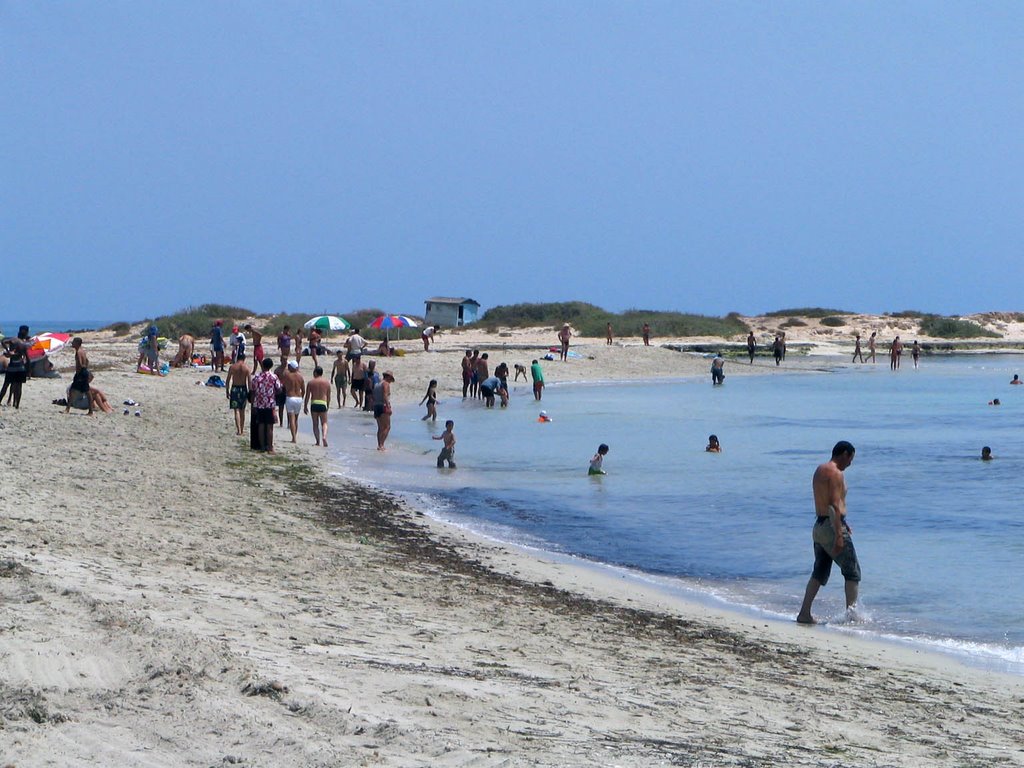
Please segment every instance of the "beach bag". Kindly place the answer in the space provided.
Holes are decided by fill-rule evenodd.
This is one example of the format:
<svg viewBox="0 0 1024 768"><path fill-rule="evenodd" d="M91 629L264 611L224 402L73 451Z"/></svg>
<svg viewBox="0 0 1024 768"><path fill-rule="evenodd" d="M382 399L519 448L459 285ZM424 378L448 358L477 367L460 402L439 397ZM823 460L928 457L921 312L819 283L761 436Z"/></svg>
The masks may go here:
<svg viewBox="0 0 1024 768"><path fill-rule="evenodd" d="M226 386L224 381L217 375L211 375L207 380L205 385L209 387L220 387L222 388Z"/></svg>

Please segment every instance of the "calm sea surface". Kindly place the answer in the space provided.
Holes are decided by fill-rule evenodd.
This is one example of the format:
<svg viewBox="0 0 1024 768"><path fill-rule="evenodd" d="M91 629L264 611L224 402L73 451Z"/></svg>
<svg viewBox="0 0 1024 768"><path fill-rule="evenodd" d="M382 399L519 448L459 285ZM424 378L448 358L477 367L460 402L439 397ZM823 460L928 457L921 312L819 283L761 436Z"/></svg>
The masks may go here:
<svg viewBox="0 0 1024 768"><path fill-rule="evenodd" d="M983 355L925 359L920 370L889 371L887 362L812 375L727 377L724 387L712 388L709 380L548 387L542 404L555 421L537 423L538 409L525 385L515 389L509 409L486 410L476 402L441 402L437 427L420 421L421 409L397 410L388 453L374 451L373 418L351 412L332 415L332 447L340 464L359 477L410 495L431 514L493 537L626 570L635 578L779 619L795 617L812 562L812 473L838 439L850 440L858 451L847 473L849 517L863 570L861 619L847 622L838 568L815 602L815 615L843 628L941 649L985 665L1024 674L1024 587L1018 573L1024 561L1024 388L1007 385L1014 372L1024 372L1020 356ZM444 418L456 420L458 471L437 471L435 460ZM587 477L587 463L601 441L610 444L605 477ZM703 451L709 433L718 434L724 451L716 456ZM995 461L979 461L981 446L992 446ZM998 396L1001 407L986 404Z"/></svg>

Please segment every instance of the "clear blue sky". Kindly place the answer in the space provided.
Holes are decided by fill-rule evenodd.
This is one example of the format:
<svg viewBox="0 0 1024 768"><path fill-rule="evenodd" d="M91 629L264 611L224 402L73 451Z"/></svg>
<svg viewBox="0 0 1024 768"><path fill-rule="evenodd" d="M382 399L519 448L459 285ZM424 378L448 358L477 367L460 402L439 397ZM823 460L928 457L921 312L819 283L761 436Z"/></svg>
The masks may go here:
<svg viewBox="0 0 1024 768"><path fill-rule="evenodd" d="M0 254L7 278L0 317L138 319L209 301L264 311L343 310L372 306L419 314L428 295L470 296L484 305L581 299L615 310L637 307L718 314L814 305L875 312L917 309L946 313L1023 308L1024 142L1024 3L1014 2L467 2L173 2L3 3L0 8Z"/></svg>

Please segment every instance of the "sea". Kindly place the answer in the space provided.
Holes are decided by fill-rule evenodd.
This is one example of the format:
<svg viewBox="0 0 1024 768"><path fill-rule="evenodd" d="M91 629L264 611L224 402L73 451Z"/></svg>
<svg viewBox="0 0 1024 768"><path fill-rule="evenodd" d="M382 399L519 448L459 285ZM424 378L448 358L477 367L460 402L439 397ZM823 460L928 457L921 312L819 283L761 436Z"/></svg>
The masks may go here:
<svg viewBox="0 0 1024 768"><path fill-rule="evenodd" d="M0 320L0 336L16 336L18 329L21 325L27 325L32 335L47 332L60 332L94 330L106 327L116 321L113 320L60 320L46 319L40 320L20 319L18 320Z"/></svg>
<svg viewBox="0 0 1024 768"><path fill-rule="evenodd" d="M480 401L441 400L437 423L422 422L423 408L396 408L387 453L375 451L374 422L368 414L331 411L331 451L340 471L400 494L433 517L492 539L606 571L672 594L772 620L794 620L813 563L811 475L839 439L856 446L855 462L846 470L848 512L863 573L859 611L847 614L838 567L815 601L814 614L827 628L941 652L989 669L1024 674L1024 584L1018 574L1024 562L1024 388L1008 385L1014 373L1024 373L1024 359L1018 355L979 354L924 358L916 371L907 355L900 372L889 371L888 361L853 366L823 358L819 372L794 375L728 376L723 386L712 388L710 378L548 385L539 405L523 382L514 386L509 408L484 409ZM445 418L456 422L458 470L438 470L434 463ZM604 476L587 476L588 463L601 442L609 445ZM719 436L722 453L704 452L710 433ZM995 460L980 461L981 447L990 445ZM545 424L537 420L541 407L553 418Z"/></svg>

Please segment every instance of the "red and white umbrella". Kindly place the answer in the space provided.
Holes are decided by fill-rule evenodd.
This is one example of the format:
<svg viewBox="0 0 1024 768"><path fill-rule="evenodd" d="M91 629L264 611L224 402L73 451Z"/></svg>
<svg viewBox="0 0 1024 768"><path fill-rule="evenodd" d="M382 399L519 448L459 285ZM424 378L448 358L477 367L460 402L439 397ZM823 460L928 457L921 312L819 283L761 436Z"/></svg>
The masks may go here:
<svg viewBox="0 0 1024 768"><path fill-rule="evenodd" d="M30 361L34 361L48 356L58 351L68 344L72 338L70 334L45 332L30 339L31 343L28 350L28 356Z"/></svg>
<svg viewBox="0 0 1024 768"><path fill-rule="evenodd" d="M399 329L403 327L419 327L419 323L412 318L402 315L381 315L373 320L369 325L370 328L377 329L384 329L388 331L391 329Z"/></svg>

